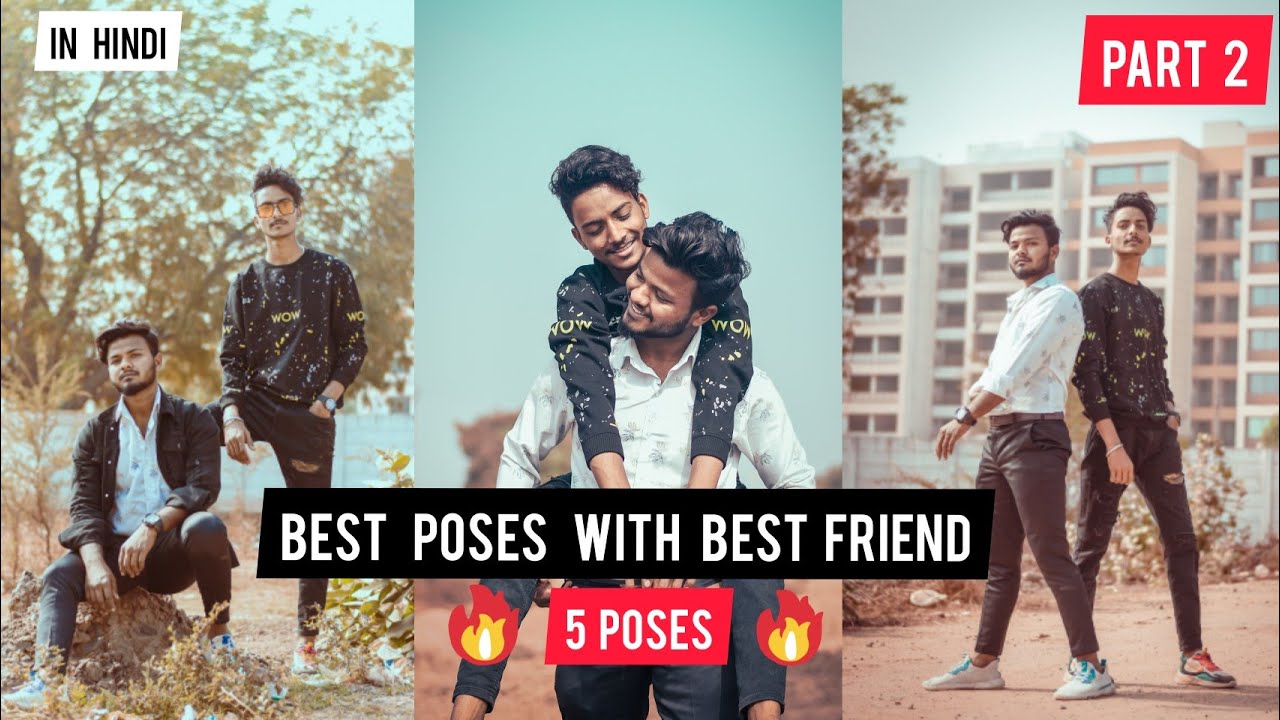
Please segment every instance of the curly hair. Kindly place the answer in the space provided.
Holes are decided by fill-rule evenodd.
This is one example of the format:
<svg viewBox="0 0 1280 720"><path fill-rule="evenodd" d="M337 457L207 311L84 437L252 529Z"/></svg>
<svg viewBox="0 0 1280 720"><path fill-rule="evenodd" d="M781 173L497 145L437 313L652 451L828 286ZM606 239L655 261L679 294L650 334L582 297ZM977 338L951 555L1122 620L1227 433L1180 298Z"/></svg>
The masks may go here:
<svg viewBox="0 0 1280 720"><path fill-rule="evenodd" d="M1109 233L1115 214L1124 207L1131 207L1139 209L1146 218L1148 231L1154 230L1157 211L1156 205L1145 191L1141 191L1134 193L1120 193L1104 216L1104 224Z"/></svg>
<svg viewBox="0 0 1280 720"><path fill-rule="evenodd" d="M549 191L558 197L567 218L573 223L571 208L573 200L583 192L599 184L606 184L637 199L642 176L632 163L629 156L599 145L589 145L578 148L561 161L554 170L549 183Z"/></svg>
<svg viewBox="0 0 1280 720"><path fill-rule="evenodd" d="M697 284L693 307L720 306L750 273L750 265L743 256L741 240L739 234L705 212L695 212L677 218L669 223L659 223L646 230L643 241L651 250L658 253L667 265L693 277Z"/></svg>
<svg viewBox="0 0 1280 720"><path fill-rule="evenodd" d="M297 205L301 206L303 202L303 191L299 183L291 173L284 168L268 164L259 168L255 175L251 195L255 196L258 191L265 187L274 185L279 187L289 194Z"/></svg>
<svg viewBox="0 0 1280 720"><path fill-rule="evenodd" d="M107 361L107 353L111 344L122 338L136 335L144 338L153 356L159 354L159 340L158 336L150 324L142 320L123 319L118 321L98 334L95 340L99 360L105 365Z"/></svg>
<svg viewBox="0 0 1280 720"><path fill-rule="evenodd" d="M1019 227L1030 225L1038 225L1043 229L1049 246L1053 247L1059 244L1061 232L1050 214L1032 209L1026 209L1012 215L1001 223L1001 229L1005 244L1009 243L1012 232Z"/></svg>

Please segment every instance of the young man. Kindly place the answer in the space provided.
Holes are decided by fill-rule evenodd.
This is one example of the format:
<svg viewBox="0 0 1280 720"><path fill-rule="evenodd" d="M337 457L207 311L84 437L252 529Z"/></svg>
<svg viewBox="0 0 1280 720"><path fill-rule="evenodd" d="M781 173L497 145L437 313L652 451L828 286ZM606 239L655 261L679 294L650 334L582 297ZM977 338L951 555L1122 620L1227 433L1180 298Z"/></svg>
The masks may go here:
<svg viewBox="0 0 1280 720"><path fill-rule="evenodd" d="M266 253L234 278L227 296L220 358L223 371L223 394L213 411L220 420L229 457L247 465L256 440L271 445L288 488L330 488L335 435L334 415L359 371L367 351L364 336L364 314L352 271L341 259L299 244L296 233L303 209L303 191L293 176L283 169L266 165L257 172L251 193L255 204L255 224L266 240ZM314 640L317 630L314 622L325 606L328 579L300 579L297 611L299 642L293 654L292 672L301 676L314 676L318 669Z"/></svg>
<svg viewBox="0 0 1280 720"><path fill-rule="evenodd" d="M235 646L227 630L231 592L231 568L237 564L222 521L207 511L220 491L218 432L212 416L203 407L160 390L156 373L163 363L158 336L147 323L124 320L106 329L95 339L98 356L120 396L120 401L90 420L79 434L73 455L74 484L69 526L58 538L70 552L51 565L44 574L37 623L37 657L30 683L4 696L4 704L31 707L44 703L46 672L64 672L75 632L78 603L87 599L106 612L115 611L119 597L139 586L153 593L176 594L197 583L207 615L220 606L209 628L209 656L232 655Z"/></svg>
<svg viewBox="0 0 1280 720"><path fill-rule="evenodd" d="M1009 623L1020 590L1022 546L1025 538L1056 601L1068 636L1071 654L1070 679L1053 694L1056 700L1078 700L1113 694L1116 690L1105 661L1099 659L1097 641L1084 583L1071 559L1065 531L1065 478L1072 445L1064 419L1068 380L1084 328L1078 299L1054 274L1061 232L1049 215L1028 209L1005 220L1001 227L1008 250L1010 270L1026 287L1007 298L1008 312L1003 319L986 369L969 392L969 401L938 433L936 453L941 460L950 456L956 444L982 416L990 415L990 427L976 479L977 488L995 490L988 577L974 653L948 672L924 681L927 690L996 689L1005 686L998 666Z"/></svg>
<svg viewBox="0 0 1280 720"><path fill-rule="evenodd" d="M549 184L572 226L571 234L595 261L580 267L562 282L557 294L557 320L549 335L549 344L556 356L559 375L571 393L578 433L587 463L600 487L626 487L630 479L624 469L621 434L615 416L614 374L609 364L610 343L627 303L627 278L637 268L644 253L644 234L649 212L648 200L639 189L641 175L627 156L602 146L581 146L558 164ZM693 468L687 485L697 488L714 487L726 464L733 433L734 412L750 381L752 364L749 317L740 290L726 296L713 323L704 327L693 373L697 391L689 457Z"/></svg>
<svg viewBox="0 0 1280 720"><path fill-rule="evenodd" d="M630 298L622 317L624 337L613 340L608 362L617 384L616 409L631 487L685 488L691 471L687 458L697 390L694 374L702 331L747 271L736 233L701 212L650 229L646 234L647 253L627 282ZM721 718L726 700L730 717L743 710L748 718L779 717L786 671L764 659L754 644L754 629L748 629L767 601L761 596L782 586L778 581L725 581L735 589L732 667L655 668L646 666L557 668L557 696L564 718L645 717L650 683L663 716ZM767 486L774 488L813 488L814 475L775 388L767 376L757 371L735 415L727 466L715 480L717 488L737 487L737 460L744 455L753 462ZM500 487L535 487L539 480L539 465L551 449L573 430L575 410L568 386L551 368L537 379L505 444L498 479ZM455 691L454 718L480 718L495 701L503 665L481 668L462 662ZM581 434L574 434L571 480L574 487L595 487L599 483L588 462ZM535 581L489 581L511 585L508 600L517 604L523 618ZM576 581L581 584L618 586L618 581Z"/></svg>
<svg viewBox="0 0 1280 720"><path fill-rule="evenodd" d="M1162 302L1158 296L1139 282L1141 259L1150 246L1157 208L1145 192L1120 194L1104 217L1113 258L1110 270L1089 282L1079 292L1085 319L1085 336L1077 360L1074 381L1092 426L1087 437L1081 471L1080 508L1075 557L1092 605L1101 561L1106 552L1122 494L1135 481L1157 523L1163 546L1181 655L1176 683L1213 688L1234 688L1237 680L1214 663L1201 641L1197 542L1183 477L1181 448L1176 435L1180 422L1164 365L1167 355Z"/></svg>

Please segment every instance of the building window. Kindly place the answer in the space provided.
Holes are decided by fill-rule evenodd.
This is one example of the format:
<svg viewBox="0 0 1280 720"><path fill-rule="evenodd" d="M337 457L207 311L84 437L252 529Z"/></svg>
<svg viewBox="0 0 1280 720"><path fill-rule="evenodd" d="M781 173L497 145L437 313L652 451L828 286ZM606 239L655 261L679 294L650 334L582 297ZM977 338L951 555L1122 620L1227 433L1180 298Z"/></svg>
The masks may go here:
<svg viewBox="0 0 1280 720"><path fill-rule="evenodd" d="M881 259L881 274L887 276L903 275L905 268L905 258L900 256L893 257L885 257Z"/></svg>
<svg viewBox="0 0 1280 720"><path fill-rule="evenodd" d="M1219 360L1220 364L1233 365L1237 363L1238 352L1237 351L1237 339L1234 337L1225 337L1220 339L1220 349Z"/></svg>
<svg viewBox="0 0 1280 720"><path fill-rule="evenodd" d="M1089 260L1089 267L1091 271L1103 268L1109 267L1111 260L1111 252L1109 247L1101 248L1090 248L1088 256Z"/></svg>
<svg viewBox="0 0 1280 720"><path fill-rule="evenodd" d="M1236 407L1236 401L1237 383L1233 378L1228 380L1222 380L1220 384L1219 395L1219 405L1223 407Z"/></svg>
<svg viewBox="0 0 1280 720"><path fill-rule="evenodd" d="M1275 351L1280 350L1280 329L1251 329L1249 332L1249 348L1251 352L1255 352Z"/></svg>
<svg viewBox="0 0 1280 720"><path fill-rule="evenodd" d="M1118 166L1098 166L1093 169L1093 184L1097 186L1126 185L1135 185L1138 181L1138 175L1137 166L1131 165L1122 165Z"/></svg>
<svg viewBox="0 0 1280 720"><path fill-rule="evenodd" d="M1194 318L1196 323L1208 323L1213 321L1215 302L1213 297L1207 296L1198 296L1195 298L1194 311Z"/></svg>
<svg viewBox="0 0 1280 720"><path fill-rule="evenodd" d="M875 298L860 297L855 300L854 307L855 316L870 316L875 314L875 310L876 302Z"/></svg>
<svg viewBox="0 0 1280 720"><path fill-rule="evenodd" d="M849 379L849 388L851 392L860 393L870 392L871 388L871 377L867 375L852 375Z"/></svg>
<svg viewBox="0 0 1280 720"><path fill-rule="evenodd" d="M948 263L939 266L939 278L938 283L939 287L944 289L951 288L961 288L965 287L967 279L967 267L962 264Z"/></svg>
<svg viewBox="0 0 1280 720"><path fill-rule="evenodd" d="M886 193L901 199L907 197L909 190L909 179L905 178L888 180L885 184Z"/></svg>
<svg viewBox="0 0 1280 720"><path fill-rule="evenodd" d="M1008 258L1006 254L996 254L984 253L977 256L977 269L981 272L1003 270L1008 268Z"/></svg>
<svg viewBox="0 0 1280 720"><path fill-rule="evenodd" d="M894 433L897 429L897 416L889 414L874 415L875 432L880 433Z"/></svg>
<svg viewBox="0 0 1280 720"><path fill-rule="evenodd" d="M1197 239L1203 241L1208 241L1216 239L1218 231L1217 216L1213 214L1203 214L1198 216L1197 221Z"/></svg>
<svg viewBox="0 0 1280 720"><path fill-rule="evenodd" d="M1194 421L1192 424L1193 433L1197 436L1202 435L1211 435L1211 423L1208 421L1202 420L1200 421Z"/></svg>
<svg viewBox="0 0 1280 720"><path fill-rule="evenodd" d="M1251 263L1258 264L1267 264L1280 262L1280 243L1272 241L1270 242L1255 242L1250 244L1250 255Z"/></svg>
<svg viewBox="0 0 1280 720"><path fill-rule="evenodd" d="M1275 307L1280 306L1280 286L1271 285L1273 286L1255 286L1250 288L1250 304L1251 308L1258 308Z"/></svg>
<svg viewBox="0 0 1280 720"><path fill-rule="evenodd" d="M938 326L946 328L963 327L965 323L965 307L963 303L940 303L938 310Z"/></svg>
<svg viewBox="0 0 1280 720"><path fill-rule="evenodd" d="M1097 232L1100 234L1105 235L1107 231L1105 217L1110 207L1094 207L1091 211L1091 223L1090 227L1092 232Z"/></svg>
<svg viewBox="0 0 1280 720"><path fill-rule="evenodd" d="M942 230L942 250L966 250L968 247L968 226L944 226Z"/></svg>
<svg viewBox="0 0 1280 720"><path fill-rule="evenodd" d="M1221 442L1224 447L1235 447L1235 429L1236 425L1234 421L1226 420L1228 421L1221 421L1219 425L1219 434L1217 439Z"/></svg>
<svg viewBox="0 0 1280 720"><path fill-rule="evenodd" d="M880 298L880 315L888 315L901 314L903 307L903 298L900 296L888 296Z"/></svg>
<svg viewBox="0 0 1280 720"><path fill-rule="evenodd" d="M985 232L992 232L990 231L1000 232L1002 224L1007 217L1005 213L981 213L979 216L979 230Z"/></svg>
<svg viewBox="0 0 1280 720"><path fill-rule="evenodd" d="M1222 275L1220 279L1228 281L1238 281L1240 278L1240 270L1241 260L1238 255L1232 255L1230 256L1222 256L1221 261Z"/></svg>
<svg viewBox="0 0 1280 720"><path fill-rule="evenodd" d="M1013 190L1013 174L1008 172L1001 173L990 173L982 174L980 178L980 188L983 193L989 192L1008 191Z"/></svg>
<svg viewBox="0 0 1280 720"><path fill-rule="evenodd" d="M898 379L897 375L880 375L875 377L875 392L882 393L897 393L899 388Z"/></svg>
<svg viewBox="0 0 1280 720"><path fill-rule="evenodd" d="M974 339L976 349L981 352L989 353L993 350L996 340L996 334L992 333L988 334L977 334Z"/></svg>
<svg viewBox="0 0 1280 720"><path fill-rule="evenodd" d="M1243 179L1242 175L1237 173L1227 175L1226 182L1227 188L1226 197L1231 198L1240 198L1243 193Z"/></svg>
<svg viewBox="0 0 1280 720"><path fill-rule="evenodd" d="M1256 441L1260 439L1272 421L1271 417L1259 417L1255 416L1247 418L1246 423L1246 440L1251 441Z"/></svg>
<svg viewBox="0 0 1280 720"><path fill-rule="evenodd" d="M932 403L935 405L948 405L952 403L958 404L961 393L957 382L953 380L939 380L935 379L933 382L932 393Z"/></svg>
<svg viewBox="0 0 1280 720"><path fill-rule="evenodd" d="M1163 246L1151 246L1141 259L1141 265L1145 267L1164 267L1166 263L1167 249Z"/></svg>
<svg viewBox="0 0 1280 720"><path fill-rule="evenodd" d="M1268 156L1257 156L1253 158L1252 165L1252 173L1254 177L1276 178L1280 177L1280 156L1274 155Z"/></svg>
<svg viewBox="0 0 1280 720"><path fill-rule="evenodd" d="M1227 231L1225 239L1241 239L1241 218L1238 214L1224 215L1224 221Z"/></svg>
<svg viewBox="0 0 1280 720"><path fill-rule="evenodd" d="M1169 176L1169 167L1168 163L1152 163L1141 165L1139 169L1140 178L1140 182L1153 184L1158 183L1167 183Z"/></svg>
<svg viewBox="0 0 1280 720"><path fill-rule="evenodd" d="M1250 373L1248 376L1248 393L1252 396L1267 396L1280 394L1280 374L1272 373Z"/></svg>
<svg viewBox="0 0 1280 720"><path fill-rule="evenodd" d="M1200 175L1199 182L1199 199L1204 200L1216 199L1218 195L1219 178L1217 173L1206 173Z"/></svg>
<svg viewBox="0 0 1280 720"><path fill-rule="evenodd" d="M869 415L855 415L848 416L847 427L848 433L864 433L869 431Z"/></svg>
<svg viewBox="0 0 1280 720"><path fill-rule="evenodd" d="M1280 200L1272 199L1267 200L1255 200L1252 204L1252 222L1259 223L1280 220Z"/></svg>
<svg viewBox="0 0 1280 720"><path fill-rule="evenodd" d="M1220 322L1231 323L1239 321L1239 300L1238 296L1221 296L1219 319Z"/></svg>
<svg viewBox="0 0 1280 720"><path fill-rule="evenodd" d="M1209 365L1213 363L1213 343L1212 339L1206 338L1199 338L1194 341L1194 350L1193 355L1195 364L1200 365Z"/></svg>
<svg viewBox="0 0 1280 720"><path fill-rule="evenodd" d="M1213 381L1206 379L1197 379L1193 381L1193 405L1197 407L1208 407L1213 406L1212 391Z"/></svg>
<svg viewBox="0 0 1280 720"><path fill-rule="evenodd" d="M1052 170L1032 170L1021 172L1017 174L1016 179L1017 188L1021 190L1034 189L1047 189L1052 187Z"/></svg>
<svg viewBox="0 0 1280 720"><path fill-rule="evenodd" d="M1214 280L1217 273L1217 257L1213 255L1202 255L1196 256L1196 281L1210 281Z"/></svg>
<svg viewBox="0 0 1280 720"><path fill-rule="evenodd" d="M1008 308L1007 297L997 294L980 294L976 296L976 308L978 312L1004 311Z"/></svg>
<svg viewBox="0 0 1280 720"><path fill-rule="evenodd" d="M883 336L879 338L879 353L892 354L899 353L901 349L901 339L897 336Z"/></svg>
<svg viewBox="0 0 1280 720"><path fill-rule="evenodd" d="M966 212L970 210L971 204L971 189L967 186L963 187L949 187L944 189L944 212Z"/></svg>
<svg viewBox="0 0 1280 720"><path fill-rule="evenodd" d="M886 218L881 221L881 231L883 235L890 236L900 236L906 234L906 219L901 217Z"/></svg>
<svg viewBox="0 0 1280 720"><path fill-rule="evenodd" d="M874 337L868 336L856 336L853 341L853 353L870 353L874 352Z"/></svg>
<svg viewBox="0 0 1280 720"><path fill-rule="evenodd" d="M964 342L958 341L942 341L937 343L935 351L935 365L942 367L951 367L964 365Z"/></svg>

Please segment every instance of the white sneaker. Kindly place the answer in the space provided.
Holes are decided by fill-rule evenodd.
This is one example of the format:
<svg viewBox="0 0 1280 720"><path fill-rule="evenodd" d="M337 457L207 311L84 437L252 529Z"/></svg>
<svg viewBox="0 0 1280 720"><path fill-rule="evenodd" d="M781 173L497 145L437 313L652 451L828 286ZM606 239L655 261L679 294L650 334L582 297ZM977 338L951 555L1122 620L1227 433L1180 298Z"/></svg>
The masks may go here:
<svg viewBox="0 0 1280 720"><path fill-rule="evenodd" d="M239 664L235 644L230 634L223 634L209 638L204 650L205 659L211 663L223 663L233 666Z"/></svg>
<svg viewBox="0 0 1280 720"><path fill-rule="evenodd" d="M1075 673L1070 681L1059 688L1054 694L1055 700L1084 700L1113 695L1116 691L1116 686L1108 671L1106 660L1101 660L1099 668L1087 661L1079 661L1074 664Z"/></svg>
<svg viewBox="0 0 1280 720"><path fill-rule="evenodd" d="M1062 683L1069 683L1074 677L1076 670L1076 661L1073 657L1069 657L1067 665L1062 677Z"/></svg>
<svg viewBox="0 0 1280 720"><path fill-rule="evenodd" d="M999 659L995 659L985 667L979 667L973 664L970 657L966 655L962 661L946 673L926 680L922 684L925 689L933 691L969 689L973 690L996 689L1003 688L1005 684L998 668Z"/></svg>
<svg viewBox="0 0 1280 720"><path fill-rule="evenodd" d="M18 708L35 708L44 705L46 698L47 685L39 675L33 671L30 676L29 682L9 693L4 694L0 699L1 704Z"/></svg>

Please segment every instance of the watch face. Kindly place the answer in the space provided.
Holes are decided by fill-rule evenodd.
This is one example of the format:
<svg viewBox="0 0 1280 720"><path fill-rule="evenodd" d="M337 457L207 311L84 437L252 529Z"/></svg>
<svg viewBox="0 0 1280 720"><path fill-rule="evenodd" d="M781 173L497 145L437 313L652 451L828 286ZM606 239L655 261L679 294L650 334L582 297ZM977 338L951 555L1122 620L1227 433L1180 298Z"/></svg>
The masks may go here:
<svg viewBox="0 0 1280 720"><path fill-rule="evenodd" d="M963 422L966 418L967 414L965 408L962 407L956 411L954 416L957 421Z"/></svg>

